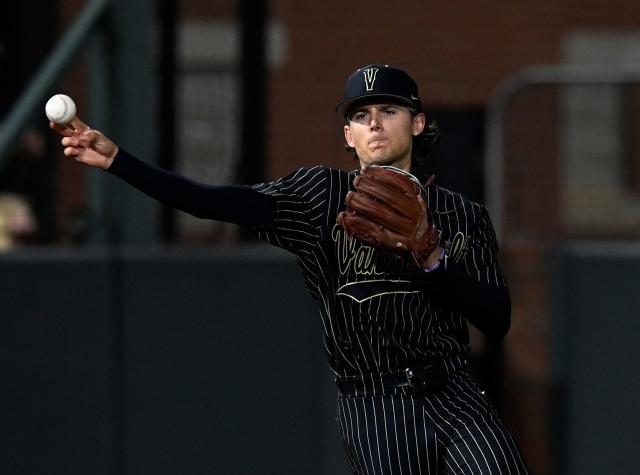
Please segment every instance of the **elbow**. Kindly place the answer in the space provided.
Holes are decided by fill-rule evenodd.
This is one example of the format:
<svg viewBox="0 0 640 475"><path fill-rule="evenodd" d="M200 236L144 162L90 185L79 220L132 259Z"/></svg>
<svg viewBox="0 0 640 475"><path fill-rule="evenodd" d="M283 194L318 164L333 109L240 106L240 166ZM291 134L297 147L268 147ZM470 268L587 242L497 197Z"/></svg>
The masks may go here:
<svg viewBox="0 0 640 475"><path fill-rule="evenodd" d="M487 336L491 339L495 341L499 341L503 339L509 331L511 323L511 319L510 312L507 312L506 314L498 316L496 319L496 324L494 328L492 328L490 333L487 333Z"/></svg>
<svg viewBox="0 0 640 475"><path fill-rule="evenodd" d="M511 302L508 289L504 287L504 290L501 294L498 305L496 307L494 317L492 320L494 324L489 332L485 332L487 336L493 340L498 341L502 340L505 337L509 330L511 325Z"/></svg>
<svg viewBox="0 0 640 475"><path fill-rule="evenodd" d="M201 219L212 219L211 213L207 210L203 208L199 207L192 207L188 208L177 208L184 212L196 218Z"/></svg>
<svg viewBox="0 0 640 475"><path fill-rule="evenodd" d="M511 322L511 303L508 289L504 288L499 292L495 294L491 304L480 308L476 308L475 312L470 314L474 318L468 318L470 322L488 338L493 341L499 341L503 339L510 328Z"/></svg>
<svg viewBox="0 0 640 475"><path fill-rule="evenodd" d="M509 312L503 313L492 312L489 318L468 320L489 339L496 342L501 340L505 337L509 330L511 321Z"/></svg>

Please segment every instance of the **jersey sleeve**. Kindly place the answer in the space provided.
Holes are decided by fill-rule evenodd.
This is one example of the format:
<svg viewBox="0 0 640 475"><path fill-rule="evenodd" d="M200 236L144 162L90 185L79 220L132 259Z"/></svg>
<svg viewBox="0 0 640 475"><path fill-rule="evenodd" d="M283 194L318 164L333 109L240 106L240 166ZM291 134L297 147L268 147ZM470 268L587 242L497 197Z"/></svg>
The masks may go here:
<svg viewBox="0 0 640 475"><path fill-rule="evenodd" d="M484 206L476 205L477 218L470 233L468 247L463 259L461 260L460 265L468 277L478 282L499 287L500 286L506 286L497 258L498 252L498 245L494 229L487 210ZM455 267L457 263L453 262L450 266Z"/></svg>
<svg viewBox="0 0 640 475"><path fill-rule="evenodd" d="M301 168L287 176L273 182L254 185L253 189L274 199L276 203L275 218L267 225L258 228L258 237L269 243L282 248L300 256L310 253L312 248L321 238L323 218L326 214L327 202L327 196L328 168L318 166Z"/></svg>

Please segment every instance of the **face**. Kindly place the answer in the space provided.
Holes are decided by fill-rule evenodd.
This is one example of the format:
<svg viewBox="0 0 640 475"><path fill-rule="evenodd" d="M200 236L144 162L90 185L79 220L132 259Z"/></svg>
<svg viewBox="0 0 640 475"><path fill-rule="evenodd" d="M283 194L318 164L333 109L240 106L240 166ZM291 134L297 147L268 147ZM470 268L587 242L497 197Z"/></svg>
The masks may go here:
<svg viewBox="0 0 640 475"><path fill-rule="evenodd" d="M392 165L409 172L411 164L412 138L420 134L424 128L426 120L424 114L420 113L413 117L410 110L406 107L394 104L378 103L380 104L365 104L357 106L350 111L348 124L343 127L346 141L349 146L355 149L362 167L374 164L379 165Z"/></svg>

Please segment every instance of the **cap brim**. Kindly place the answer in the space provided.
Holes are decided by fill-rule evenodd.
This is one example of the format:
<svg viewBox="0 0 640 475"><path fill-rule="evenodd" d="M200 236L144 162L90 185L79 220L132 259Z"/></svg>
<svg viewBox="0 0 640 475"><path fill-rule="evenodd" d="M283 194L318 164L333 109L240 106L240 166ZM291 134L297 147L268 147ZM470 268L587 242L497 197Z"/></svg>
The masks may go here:
<svg viewBox="0 0 640 475"><path fill-rule="evenodd" d="M382 98L393 99L411 108L415 108L416 104L410 100L405 97L401 96L386 94L365 94L339 103L336 107L336 112L342 116L346 118L348 110L357 102L363 101L365 100Z"/></svg>

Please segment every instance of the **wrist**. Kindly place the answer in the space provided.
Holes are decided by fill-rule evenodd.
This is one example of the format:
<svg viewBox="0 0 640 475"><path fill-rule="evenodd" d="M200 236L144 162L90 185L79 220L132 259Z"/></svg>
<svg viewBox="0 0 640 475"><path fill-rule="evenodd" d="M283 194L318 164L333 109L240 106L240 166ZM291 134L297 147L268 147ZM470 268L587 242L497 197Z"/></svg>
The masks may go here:
<svg viewBox="0 0 640 475"><path fill-rule="evenodd" d="M103 168L104 170L108 170L111 166L112 165L119 150L117 146L115 146L115 150L111 155L106 158L105 166Z"/></svg>
<svg viewBox="0 0 640 475"><path fill-rule="evenodd" d="M443 261L445 262L445 269L446 267L446 254L444 248L438 246L432 253L427 261L423 267L424 272L431 272L437 269L442 265Z"/></svg>

